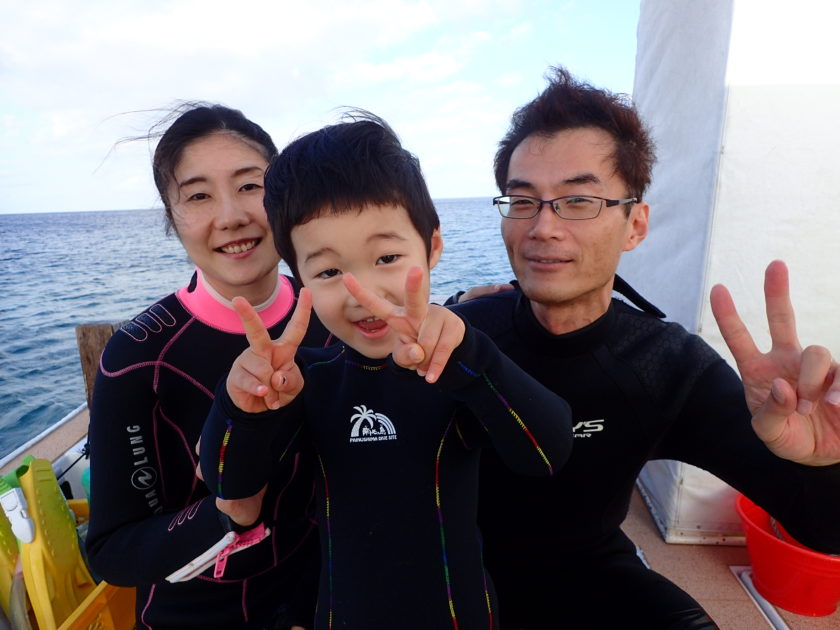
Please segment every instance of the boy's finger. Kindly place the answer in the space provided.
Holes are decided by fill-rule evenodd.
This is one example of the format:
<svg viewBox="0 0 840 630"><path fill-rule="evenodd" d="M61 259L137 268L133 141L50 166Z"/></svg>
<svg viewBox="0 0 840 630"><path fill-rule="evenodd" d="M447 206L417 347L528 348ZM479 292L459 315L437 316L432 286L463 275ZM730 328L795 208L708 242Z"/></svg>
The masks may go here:
<svg viewBox="0 0 840 630"><path fill-rule="evenodd" d="M301 288L297 301L297 305L291 318L287 324L279 340L280 341L291 346L296 349L304 339L310 319L312 302L311 292L305 288Z"/></svg>
<svg viewBox="0 0 840 630"><path fill-rule="evenodd" d="M254 350L249 348L240 355L235 361L230 372L230 377L248 375L267 386L269 386L271 376L274 370L271 363L267 358L257 354Z"/></svg>
<svg viewBox="0 0 840 630"><path fill-rule="evenodd" d="M261 512L263 497L267 486L264 486L258 493L250 497L239 499L226 499L216 498L216 506L218 510L226 514L238 525L245 527L252 525L257 521Z"/></svg>
<svg viewBox="0 0 840 630"><path fill-rule="evenodd" d="M424 375L425 380L429 383L435 383L445 368L453 349L440 343L435 349Z"/></svg>
<svg viewBox="0 0 840 630"><path fill-rule="evenodd" d="M404 343L395 348L392 354L393 362L406 369L416 369L420 364L424 362L426 356L422 347L415 343Z"/></svg>
<svg viewBox="0 0 840 630"><path fill-rule="evenodd" d="M463 321L456 317L443 326L443 327L440 335L434 347L428 367L425 374L425 379L430 383L435 383L445 368L451 357L453 351L460 345L463 340L465 329Z"/></svg>
<svg viewBox="0 0 840 630"><path fill-rule="evenodd" d="M277 410L282 406L279 394L274 390L269 387L264 400L267 409L273 410Z"/></svg>
<svg viewBox="0 0 840 630"><path fill-rule="evenodd" d="M299 369L294 365L289 369L282 369L275 371L271 378L271 386L276 392L283 393L296 393L303 387L303 377Z"/></svg>
<svg viewBox="0 0 840 630"><path fill-rule="evenodd" d="M425 290L425 275L421 267L417 266L412 266L408 271L406 276L405 287L404 307L406 315L411 321L419 323L424 320L428 311L428 300Z"/></svg>
<svg viewBox="0 0 840 630"><path fill-rule="evenodd" d="M244 297L238 296L233 298L232 304L234 309L242 322L247 341L252 349L259 353L264 353L270 350L272 342L269 334L264 324L256 311L250 303Z"/></svg>
<svg viewBox="0 0 840 630"><path fill-rule="evenodd" d="M350 273L345 273L342 277L345 286L352 296L365 308L371 312L374 316L387 321L394 314L394 305L389 301L379 297L361 285L355 277Z"/></svg>
<svg viewBox="0 0 840 630"><path fill-rule="evenodd" d="M435 348L440 338L445 324L445 320L438 316L437 310L444 308L436 305L432 305L428 307L428 315L423 321L418 332L417 338L417 342L422 348L424 352L424 359L421 364L417 366L417 371L420 376L425 376L434 355Z"/></svg>
<svg viewBox="0 0 840 630"><path fill-rule="evenodd" d="M243 370L239 370L230 372L227 379L227 391L236 407L243 408L247 406L247 398L250 396L261 398L266 397L270 392L270 388L251 374Z"/></svg>

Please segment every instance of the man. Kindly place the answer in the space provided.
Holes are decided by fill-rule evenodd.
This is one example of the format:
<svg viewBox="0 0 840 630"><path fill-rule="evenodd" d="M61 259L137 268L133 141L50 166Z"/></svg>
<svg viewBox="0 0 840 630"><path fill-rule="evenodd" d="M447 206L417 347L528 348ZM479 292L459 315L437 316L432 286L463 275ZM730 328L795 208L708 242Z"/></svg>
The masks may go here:
<svg viewBox="0 0 840 630"><path fill-rule="evenodd" d="M719 476L768 510L802 543L824 552L840 553L840 382L832 384L838 367L824 347L799 348L789 297L786 268L779 261L768 266L765 289L773 350L759 354L724 287L716 287L711 294L714 314L742 374L743 384L716 351L678 325L661 321L664 315L615 275L621 254L638 246L648 233L649 206L643 201L654 159L653 145L634 108L621 97L576 81L564 70L556 69L545 92L517 111L495 157L496 180L503 196L494 200L502 215L502 234L517 281L516 290L472 300L455 307L477 327L490 334L503 351L572 406L576 441L569 463L551 479L529 479L512 476L491 456L485 455L482 467L480 526L484 535L486 562L499 596L503 628L528 630L570 628L712 629L717 627L694 599L663 577L645 567L619 526L625 518L637 473L648 459L669 458L694 464ZM614 289L636 306L611 298Z"/></svg>

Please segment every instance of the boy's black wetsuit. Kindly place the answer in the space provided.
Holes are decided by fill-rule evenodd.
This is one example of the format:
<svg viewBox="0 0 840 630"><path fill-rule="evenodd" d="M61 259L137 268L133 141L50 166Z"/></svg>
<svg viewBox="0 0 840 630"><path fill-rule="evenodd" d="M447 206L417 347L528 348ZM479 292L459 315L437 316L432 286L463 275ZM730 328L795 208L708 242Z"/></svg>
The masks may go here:
<svg viewBox="0 0 840 630"><path fill-rule="evenodd" d="M189 286L158 301L113 335L101 359L91 413L91 518L86 547L93 570L110 583L137 587L136 627L158 629L264 628L293 599L304 609L290 612L292 621L308 621L315 595L315 581L311 580L308 608L306 593L295 594L308 572L317 573L317 536L306 509L314 509L313 456L296 442L276 468L264 510L265 521L272 529L272 536L251 548L231 556L224 579L213 579L212 569L189 582L171 584L164 579L219 541L226 531L212 496L195 476L195 447L212 402L215 386L247 344L234 310L215 299L197 274ZM280 336L290 316L298 286L282 275L277 295L261 311L272 337ZM304 344L323 345L329 333L313 318Z"/></svg>
<svg viewBox="0 0 840 630"><path fill-rule="evenodd" d="M220 486L209 485L227 499L255 494L266 477L271 443L278 452L304 420L318 452L320 466L319 511L322 563L316 629L345 628L356 630L488 630L499 626L492 585L484 571L476 515L479 445L493 445L509 467L524 475L547 475L563 464L571 447L570 411L564 401L535 382L496 349L486 336L469 328L436 385L429 385L413 372L396 367L390 359L367 359L349 348L299 351L305 382L303 391L289 406L276 412L248 415L234 408L222 386L202 437L202 467L206 480L220 480ZM222 475L209 445L224 445ZM536 480L522 476L525 484Z"/></svg>
<svg viewBox="0 0 840 630"><path fill-rule="evenodd" d="M517 290L473 300L452 308L490 336L502 351L548 388L564 397L573 409L574 447L569 461L557 476L523 483L505 469L491 451L482 460L479 522L485 541L485 562L495 582L505 628L527 629L714 628L695 600L663 577L645 568L619 527L626 516L635 479L646 460L668 458L690 463L712 472L770 510L802 543L828 552L840 552L840 466L811 468L780 459L768 451L752 430L741 381L723 359L702 340L675 323L662 322L660 313L617 277L615 288L653 315L614 299L606 315L584 329L559 336L549 334L534 317L528 300Z"/></svg>

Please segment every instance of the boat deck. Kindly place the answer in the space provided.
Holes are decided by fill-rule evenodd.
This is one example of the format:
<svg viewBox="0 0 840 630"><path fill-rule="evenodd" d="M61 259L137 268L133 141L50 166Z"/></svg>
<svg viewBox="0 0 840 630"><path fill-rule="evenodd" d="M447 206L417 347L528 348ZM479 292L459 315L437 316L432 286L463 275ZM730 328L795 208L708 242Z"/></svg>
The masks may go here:
<svg viewBox="0 0 840 630"><path fill-rule="evenodd" d="M767 630L774 627L765 618L731 571L730 566L745 566L750 564L746 548L729 546L668 544L664 542L641 496L636 490L632 499L630 512L623 526L624 531L643 551L648 562L653 569L664 575L695 597L704 607L723 630ZM805 617L777 608L779 615L791 630L840 630L840 610L827 617Z"/></svg>
<svg viewBox="0 0 840 630"><path fill-rule="evenodd" d="M56 427L49 430L40 436L34 438L34 443L28 443L18 455L11 457L0 466L0 475L8 473L20 465L25 456L31 455L37 458L46 459L52 462L65 453L67 449L86 436L89 423L89 414L86 407L82 407L79 411Z"/></svg>

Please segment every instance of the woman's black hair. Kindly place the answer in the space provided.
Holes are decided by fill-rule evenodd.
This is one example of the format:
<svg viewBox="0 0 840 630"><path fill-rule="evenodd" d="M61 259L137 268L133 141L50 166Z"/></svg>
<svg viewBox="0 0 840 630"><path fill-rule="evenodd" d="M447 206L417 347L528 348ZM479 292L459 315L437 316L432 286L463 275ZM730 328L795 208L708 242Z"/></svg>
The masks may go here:
<svg viewBox="0 0 840 630"><path fill-rule="evenodd" d="M258 125L245 117L241 111L217 104L197 103L186 103L172 112L153 127L148 137L161 136L155 151L152 164L154 180L165 210L167 233L174 227L172 208L174 200L169 198L170 185L174 177L174 172L187 146L199 139L218 133L228 133L239 137L259 151L268 162L277 154L277 149L269 134ZM157 130L166 127L162 134Z"/></svg>

